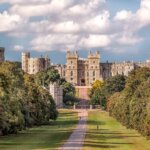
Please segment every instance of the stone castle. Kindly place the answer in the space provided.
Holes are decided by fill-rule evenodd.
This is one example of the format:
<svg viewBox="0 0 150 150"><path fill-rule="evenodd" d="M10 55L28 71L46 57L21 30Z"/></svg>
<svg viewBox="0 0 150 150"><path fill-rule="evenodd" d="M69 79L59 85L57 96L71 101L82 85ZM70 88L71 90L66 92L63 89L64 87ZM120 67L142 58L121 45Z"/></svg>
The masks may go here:
<svg viewBox="0 0 150 150"><path fill-rule="evenodd" d="M4 54L5 52L5 48L1 47L0 48L0 62L4 62L5 58Z"/></svg>
<svg viewBox="0 0 150 150"><path fill-rule="evenodd" d="M108 63L110 62L102 63L100 60L100 52L98 51L94 54L91 52L89 52L88 56L85 60L85 58L80 58L77 52L76 51L74 52L68 51L66 57L67 60L66 65L56 65L56 68L61 76L62 77L64 78L69 82L76 86L90 86L97 80L104 80L112 76L119 75L123 75L128 76L129 73L133 70L140 67L149 67L150 69L150 62L149 60L143 63L139 62L139 63L130 62L114 63Z"/></svg>
<svg viewBox="0 0 150 150"><path fill-rule="evenodd" d="M149 67L150 69L150 60L149 60L145 62L141 62L137 63L128 61L127 62L117 63L104 62L106 63L101 62L100 52L98 50L95 54L91 52L90 51L87 57L88 58L80 58L77 51L71 52L72 51L67 51L66 58L66 65L60 65L62 64L54 65L54 66L58 71L61 77L66 79L69 82L76 86L90 86L97 80L105 80L110 77L112 76L119 75L123 75L128 76L129 73L137 68L144 67ZM27 53L22 53L22 69L26 72L30 74L35 74L40 71L47 69L50 65L50 60L48 57L42 58L30 58L30 53L25 52Z"/></svg>
<svg viewBox="0 0 150 150"><path fill-rule="evenodd" d="M30 54L29 52L25 52L23 53L22 54L22 70L27 73L31 74L35 74L39 72L40 71L47 69L50 65L50 59L46 56L44 59L42 56L39 58L32 58L31 59Z"/></svg>

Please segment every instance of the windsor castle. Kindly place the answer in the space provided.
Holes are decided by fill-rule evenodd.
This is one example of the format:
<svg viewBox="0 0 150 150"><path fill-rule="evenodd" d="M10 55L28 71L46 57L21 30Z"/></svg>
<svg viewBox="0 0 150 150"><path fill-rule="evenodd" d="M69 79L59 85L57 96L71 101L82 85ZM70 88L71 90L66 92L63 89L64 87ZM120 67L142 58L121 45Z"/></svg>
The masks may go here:
<svg viewBox="0 0 150 150"><path fill-rule="evenodd" d="M107 62L105 63L101 62L100 52L98 50L95 54L91 52L90 51L87 57L88 58L80 58L77 51L71 52L73 51L67 51L66 56L66 65L54 65L54 66L58 71L61 77L65 78L66 80L76 86L89 86L93 84L96 80L105 80L111 76L120 75L118 74L128 76L129 73L133 70L140 67L150 67L150 61L148 60L145 62L138 62L140 63L131 62L113 63ZM48 57L42 58L44 57L36 58L30 58L30 53L26 52L27 53L22 53L22 69L26 72L30 74L35 74L40 71L44 70L51 66L50 60Z"/></svg>
<svg viewBox="0 0 150 150"><path fill-rule="evenodd" d="M119 75L123 75L128 76L129 73L133 70L138 69L136 68L146 67L150 68L150 59L145 62L133 62L127 61L129 62L116 63L104 62L106 63L101 62L101 58L100 53L98 50L95 54L91 52L90 51L87 57L88 58L80 58L77 51L71 52L73 51L67 51L66 56L66 65L60 65L62 64L54 65L53 65L58 71L61 77L65 78L66 80L76 86L89 86L93 84L96 80L105 80L110 77L112 76ZM50 67L52 65L47 55L46 57L34 58L30 57L30 53L28 52L23 52L22 55L22 70L27 73L31 74L35 74ZM0 62L2 62L6 59L4 54L5 50L3 47L0 47Z"/></svg>

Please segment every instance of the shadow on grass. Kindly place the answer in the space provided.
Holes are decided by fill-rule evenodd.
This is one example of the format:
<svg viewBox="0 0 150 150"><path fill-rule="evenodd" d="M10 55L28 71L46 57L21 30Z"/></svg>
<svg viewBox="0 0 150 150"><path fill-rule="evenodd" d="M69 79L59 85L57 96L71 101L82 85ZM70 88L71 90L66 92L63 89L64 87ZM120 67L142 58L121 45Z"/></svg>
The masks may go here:
<svg viewBox="0 0 150 150"><path fill-rule="evenodd" d="M110 148L115 149L120 148L120 150L123 145L131 145L135 143L128 142L124 142L120 141L119 143L119 139L122 139L130 137L132 138L133 137L139 137L135 135L130 135L129 133L129 135L125 133L116 132L112 132L108 130L104 129L106 130L97 131L99 130L95 131L97 130L91 130L91 131L86 133L86 136L88 136L88 139L91 139L89 140L85 140L84 147L91 147L91 149L97 148L112 149ZM115 142L111 142L112 139ZM114 140L115 139L117 140Z"/></svg>
<svg viewBox="0 0 150 150"><path fill-rule="evenodd" d="M132 133L124 132L120 130L117 131L116 127L115 129L114 127L114 131L112 127L109 128L108 124L107 123L106 121L96 120L88 120L87 122L88 126L92 126L92 130L91 127L86 133L86 139L84 143L84 147L87 147L93 149L120 149L126 145L131 145L135 144L131 142L126 142L126 140L124 141L123 139L127 139L127 138L131 139L133 138L140 137L139 135ZM106 124L108 125L106 126L105 126ZM95 125L95 129L94 127ZM107 128L104 128L105 127Z"/></svg>

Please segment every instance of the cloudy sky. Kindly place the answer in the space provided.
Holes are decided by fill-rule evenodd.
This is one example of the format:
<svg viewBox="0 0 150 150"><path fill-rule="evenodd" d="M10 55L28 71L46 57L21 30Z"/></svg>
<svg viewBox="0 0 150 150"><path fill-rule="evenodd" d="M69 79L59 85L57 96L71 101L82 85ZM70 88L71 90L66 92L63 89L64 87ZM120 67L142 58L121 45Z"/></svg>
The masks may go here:
<svg viewBox="0 0 150 150"><path fill-rule="evenodd" d="M78 50L81 56L85 57L90 49L92 51L99 50L101 53L101 61L122 61L126 60L143 61L150 58L150 0L0 0L0 46L6 48L6 59L13 60L20 60L21 51L31 51L32 56L38 56L48 54L54 63L65 63L65 53L68 49L73 50Z"/></svg>

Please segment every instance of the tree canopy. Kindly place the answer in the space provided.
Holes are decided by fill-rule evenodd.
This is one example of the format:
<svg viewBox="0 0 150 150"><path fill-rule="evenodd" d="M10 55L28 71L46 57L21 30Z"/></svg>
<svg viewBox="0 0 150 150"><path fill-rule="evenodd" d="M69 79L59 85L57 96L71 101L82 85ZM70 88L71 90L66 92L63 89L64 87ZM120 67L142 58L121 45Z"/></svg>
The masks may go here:
<svg viewBox="0 0 150 150"><path fill-rule="evenodd" d="M73 105L76 100L77 100L75 96L75 89L73 85L65 80L64 78L61 78L58 72L54 67L51 67L46 70L40 72L35 75L35 80L37 85L42 86L48 87L51 81L51 83L57 82L61 87L62 85L63 91L63 100L64 104L69 105Z"/></svg>
<svg viewBox="0 0 150 150"><path fill-rule="evenodd" d="M18 130L22 130L26 128L26 127L30 127L34 125L38 125L48 123L50 119L56 120L57 116L58 112L57 112L55 104L53 99L48 92L41 87L36 84L33 76L26 74L21 70L20 65L19 63L5 62L0 64L0 133L4 135L11 133L17 133Z"/></svg>
<svg viewBox="0 0 150 150"><path fill-rule="evenodd" d="M119 92L123 90L125 86L126 78L125 76L121 75L116 75L118 76L111 77L107 79L107 80L103 82L98 80L93 84L92 88L89 93L89 95L91 99L91 103L95 105L99 104L100 105L104 107L105 109L106 107L107 101L108 97L109 97L116 92Z"/></svg>
<svg viewBox="0 0 150 150"><path fill-rule="evenodd" d="M148 136L150 136L150 69L148 68L139 68L131 73L128 78L127 78L125 87L123 91L115 94L110 97L107 106L107 108L111 116L113 116L124 125L128 127L129 128L133 128L137 130L142 134Z"/></svg>

